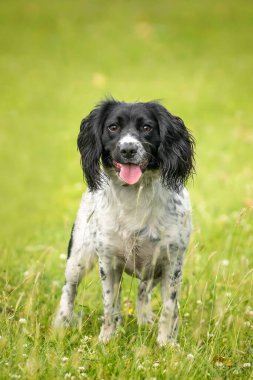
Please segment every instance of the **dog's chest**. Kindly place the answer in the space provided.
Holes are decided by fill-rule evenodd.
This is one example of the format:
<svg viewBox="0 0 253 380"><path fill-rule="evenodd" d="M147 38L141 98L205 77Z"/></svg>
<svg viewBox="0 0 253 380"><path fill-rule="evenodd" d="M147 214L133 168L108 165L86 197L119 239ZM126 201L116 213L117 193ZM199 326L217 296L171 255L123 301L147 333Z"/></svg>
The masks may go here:
<svg viewBox="0 0 253 380"><path fill-rule="evenodd" d="M168 194L161 189L152 189L139 194L128 192L120 194L102 194L99 200L97 200L96 217L96 226L99 232L96 241L96 248L98 255L105 255L117 258L118 263L122 263L126 271L130 274L134 273L141 278L148 276L153 271L152 275L159 276L163 260L164 247L169 246L170 242L175 242L178 238L178 231L182 222L180 213L178 207ZM182 226L182 234L184 229Z"/></svg>
<svg viewBox="0 0 253 380"><path fill-rule="evenodd" d="M139 278L143 279L153 277L159 277L161 272L162 258L160 254L160 245L159 241L153 241L148 238L144 238L140 236L133 235L124 241L124 246L122 250L115 251L115 255L122 266L127 273L131 275L134 274Z"/></svg>

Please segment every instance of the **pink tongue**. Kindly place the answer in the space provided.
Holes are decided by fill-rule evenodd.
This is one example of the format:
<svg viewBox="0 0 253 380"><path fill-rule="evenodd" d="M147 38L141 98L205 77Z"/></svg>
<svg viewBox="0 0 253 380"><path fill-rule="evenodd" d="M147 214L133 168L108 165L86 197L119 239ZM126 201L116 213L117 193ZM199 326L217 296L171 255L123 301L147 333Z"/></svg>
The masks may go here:
<svg viewBox="0 0 253 380"><path fill-rule="evenodd" d="M121 179L125 182L130 185L137 183L140 178L142 174L142 172L139 166L138 165L130 164L120 164L120 171L119 175Z"/></svg>

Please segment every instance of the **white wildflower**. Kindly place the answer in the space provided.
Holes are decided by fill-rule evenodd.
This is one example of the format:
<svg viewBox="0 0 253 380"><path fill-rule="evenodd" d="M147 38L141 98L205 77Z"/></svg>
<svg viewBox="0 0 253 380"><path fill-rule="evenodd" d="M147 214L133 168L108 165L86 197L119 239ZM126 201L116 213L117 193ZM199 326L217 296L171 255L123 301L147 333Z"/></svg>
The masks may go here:
<svg viewBox="0 0 253 380"><path fill-rule="evenodd" d="M159 366L161 364L158 362L154 362L153 364L153 368L154 366L155 368Z"/></svg>
<svg viewBox="0 0 253 380"><path fill-rule="evenodd" d="M62 360L63 363L66 363L68 361L68 357L63 357Z"/></svg>
<svg viewBox="0 0 253 380"><path fill-rule="evenodd" d="M26 324L27 322L25 318L20 318L19 321L20 324Z"/></svg>
<svg viewBox="0 0 253 380"><path fill-rule="evenodd" d="M89 336L83 336L83 339L82 337L81 342L84 342L85 343L91 340L91 337Z"/></svg>
<svg viewBox="0 0 253 380"><path fill-rule="evenodd" d="M194 355L190 353L189 353L186 358L191 360L194 359Z"/></svg>
<svg viewBox="0 0 253 380"><path fill-rule="evenodd" d="M229 260L225 259L221 261L221 265L225 267L227 267L229 264L230 263Z"/></svg>
<svg viewBox="0 0 253 380"><path fill-rule="evenodd" d="M244 363L243 366L244 368L248 368L251 367L251 363Z"/></svg>
<svg viewBox="0 0 253 380"><path fill-rule="evenodd" d="M219 361L216 361L215 364L216 367L223 367L223 363Z"/></svg>
<svg viewBox="0 0 253 380"><path fill-rule="evenodd" d="M61 253L59 256L60 260L66 260L66 254L65 253Z"/></svg>

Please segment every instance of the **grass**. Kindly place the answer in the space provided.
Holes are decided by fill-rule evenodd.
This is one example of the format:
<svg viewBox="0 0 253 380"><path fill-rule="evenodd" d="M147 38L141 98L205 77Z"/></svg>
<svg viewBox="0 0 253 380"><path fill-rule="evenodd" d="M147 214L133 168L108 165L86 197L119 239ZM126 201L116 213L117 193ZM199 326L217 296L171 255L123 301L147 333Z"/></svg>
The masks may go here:
<svg viewBox="0 0 253 380"><path fill-rule="evenodd" d="M252 300L253 236L253 168L252 65L253 7L251 1L243 0L240 4L234 0L159 2L148 1L109 2L97 1L14 1L1 3L0 22L1 55L0 60L1 100L0 160L1 188L0 239L1 243L0 302L0 378L41 379L87 378L110 379L248 379L253 377L253 304ZM110 92L115 98L129 101L159 99L174 113L181 116L196 138L197 146L197 175L189 187L191 193L195 231L186 257L180 309L181 324L178 348L158 348L155 342L156 322L152 328L139 330L134 315L128 315L135 306L136 280L124 277L124 324L117 337L106 347L100 345L97 339L102 311L101 291L96 269L82 282L75 309L83 313L84 323L59 334L51 329L51 320L59 301L61 287L64 282L65 253L72 223L84 188L76 145L76 138L81 118L87 114L96 102ZM155 290L153 305L158 316L161 306L159 291Z"/></svg>

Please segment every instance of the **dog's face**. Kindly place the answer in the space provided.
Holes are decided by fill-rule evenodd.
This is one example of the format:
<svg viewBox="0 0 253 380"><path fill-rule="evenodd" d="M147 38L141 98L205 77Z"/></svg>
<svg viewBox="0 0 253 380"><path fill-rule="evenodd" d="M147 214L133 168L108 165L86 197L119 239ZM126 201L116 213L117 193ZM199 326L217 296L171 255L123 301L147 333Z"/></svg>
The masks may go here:
<svg viewBox="0 0 253 380"><path fill-rule="evenodd" d="M156 158L161 141L158 123L151 111L146 104L142 104L138 103L134 104L121 103L114 106L108 114L104 122L102 137L102 144L103 148L102 155L102 159L104 167L114 167L119 176L122 181L130 185L137 183L145 170L155 169L159 169L159 164Z"/></svg>
<svg viewBox="0 0 253 380"><path fill-rule="evenodd" d="M193 139L181 119L172 115L162 106L156 102L138 103L127 103L110 100L102 103L98 106L82 121L78 138L78 147L80 151L83 169L90 190L94 191L101 187L103 182L101 174L100 163L101 157L103 165L106 169L113 169L124 183L130 185L137 184L145 171L160 171L162 183L169 188L179 190L193 169Z"/></svg>

